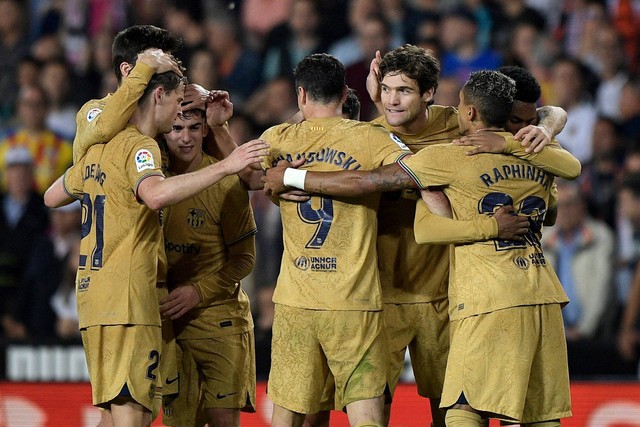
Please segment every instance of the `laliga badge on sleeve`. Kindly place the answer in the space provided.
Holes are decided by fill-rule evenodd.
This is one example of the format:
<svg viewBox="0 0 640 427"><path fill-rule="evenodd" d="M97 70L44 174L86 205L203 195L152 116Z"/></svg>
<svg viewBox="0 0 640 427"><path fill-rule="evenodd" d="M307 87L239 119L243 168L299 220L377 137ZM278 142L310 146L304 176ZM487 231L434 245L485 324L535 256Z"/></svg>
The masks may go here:
<svg viewBox="0 0 640 427"><path fill-rule="evenodd" d="M149 150L145 149L139 149L135 155L135 160L137 171L140 172L147 169L153 169L155 168L153 156Z"/></svg>
<svg viewBox="0 0 640 427"><path fill-rule="evenodd" d="M92 108L87 114L87 121L90 122L91 122L97 117L101 114L102 110L98 108Z"/></svg>
<svg viewBox="0 0 640 427"><path fill-rule="evenodd" d="M408 146L405 145L398 136L391 132L390 131L389 135L392 141L396 143L401 149L406 151L410 151L408 147Z"/></svg>

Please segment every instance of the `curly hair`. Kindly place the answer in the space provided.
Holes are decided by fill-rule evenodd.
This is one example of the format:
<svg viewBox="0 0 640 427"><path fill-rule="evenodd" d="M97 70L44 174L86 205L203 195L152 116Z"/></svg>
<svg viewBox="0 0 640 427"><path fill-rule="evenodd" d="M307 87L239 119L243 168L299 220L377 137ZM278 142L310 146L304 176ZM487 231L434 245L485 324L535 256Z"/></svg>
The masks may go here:
<svg viewBox="0 0 640 427"><path fill-rule="evenodd" d="M411 44L406 44L385 54L380 63L380 71L382 79L387 75L403 74L409 78L415 80L418 84L420 95L431 89L437 90L440 69L440 65L438 60L431 51Z"/></svg>
<svg viewBox="0 0 640 427"><path fill-rule="evenodd" d="M536 103L541 95L541 89L539 84L535 77L526 69L518 66L503 66L496 70L509 77L515 81L516 87L516 92L514 98L516 101L520 101L526 103Z"/></svg>
<svg viewBox="0 0 640 427"><path fill-rule="evenodd" d="M489 126L503 127L507 120L512 110L516 88L514 80L497 71L489 70L482 70L472 73L462 89L466 103L475 107L484 123Z"/></svg>

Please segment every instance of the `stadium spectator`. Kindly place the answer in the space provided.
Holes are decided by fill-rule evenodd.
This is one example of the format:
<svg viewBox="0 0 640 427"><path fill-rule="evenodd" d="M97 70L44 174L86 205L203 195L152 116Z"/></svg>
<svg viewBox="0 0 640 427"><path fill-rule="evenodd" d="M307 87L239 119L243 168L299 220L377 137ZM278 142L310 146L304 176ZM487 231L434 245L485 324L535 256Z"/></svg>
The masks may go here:
<svg viewBox="0 0 640 427"><path fill-rule="evenodd" d="M262 80L261 60L257 53L243 44L241 29L233 16L228 14L209 17L206 22L207 40L207 48L213 53L217 76L220 88L229 92L234 105L241 108L247 100L258 88Z"/></svg>
<svg viewBox="0 0 640 427"><path fill-rule="evenodd" d="M27 149L33 158L33 171L35 179L36 189L41 195L53 181L62 174L71 163L72 157L72 149L70 141L64 139L48 129L45 122L49 106L46 94L40 86L30 86L19 89L17 105L17 125L6 133L0 141L0 162L2 162L8 151L15 147L23 147ZM1 167L0 172L4 172L4 166Z"/></svg>
<svg viewBox="0 0 640 427"><path fill-rule="evenodd" d="M3 95L0 101L0 125L7 122L14 114L17 95L15 88L17 87L17 70L19 62L29 51L29 47L25 32L25 27L26 19L23 2L16 0L0 0L0 57L3 58L0 64L0 91Z"/></svg>
<svg viewBox="0 0 640 427"><path fill-rule="evenodd" d="M68 265L77 261L77 253L72 249L79 245L82 214L80 202L76 201L66 206L49 210L50 225L49 232L38 237L30 254L25 259L27 263L25 273L22 277L16 290L16 298L11 308L11 320L15 322L14 329L6 331L11 338L34 339L52 341L52 337L57 336L57 317L51 300L60 286L68 286L69 281L74 282L76 269L70 275ZM20 330L24 330L24 336L17 336ZM69 260L72 255L76 255L75 260Z"/></svg>
<svg viewBox="0 0 640 427"><path fill-rule="evenodd" d="M72 96L73 73L64 59L49 61L43 64L40 76L40 84L47 95L49 102L49 107L45 121L47 127L57 134L68 140L73 140L76 130L76 115L79 108L71 102Z"/></svg>
<svg viewBox="0 0 640 427"><path fill-rule="evenodd" d="M552 92L554 96L550 103L564 108L568 116L565 128L558 136L559 143L582 162L586 163L590 161L592 156L592 146L593 130L597 117L597 112L587 88L587 77L588 69L578 60L571 57L563 56L554 61L551 71L551 78Z"/></svg>
<svg viewBox="0 0 640 427"><path fill-rule="evenodd" d="M33 169L33 158L27 149L23 147L16 147L7 152L4 159L4 177L7 189L0 193L0 253L0 312L5 322L5 315L12 306L21 278L28 272L26 262L37 240L43 235L48 225L48 215L41 196L35 191Z"/></svg>
<svg viewBox="0 0 640 427"><path fill-rule="evenodd" d="M349 87L354 89L357 94L363 94L359 97L361 104L361 116L363 120L368 121L378 117L379 113L367 92L366 82L370 69L371 58L376 57L376 52L380 52L383 55L390 50L391 42L391 37L389 23L382 14L373 14L368 16L362 21L357 29L357 39L360 50L363 54L363 58L346 67L346 82Z"/></svg>
<svg viewBox="0 0 640 427"><path fill-rule="evenodd" d="M571 341L582 340L592 340L598 337L602 338L612 331L605 329L604 318L615 310L615 295L613 283L615 244L614 234L608 225L589 216L577 182L558 182L558 215L555 226L546 231L542 240L544 252L548 262L553 266L571 302L562 310L567 339Z"/></svg>
<svg viewBox="0 0 640 427"><path fill-rule="evenodd" d="M444 77L453 76L457 78L461 84L465 82L471 72L483 69L495 69L501 65L502 59L500 54L490 48L479 47L477 38L478 26L475 16L468 9L458 8L443 15L440 27L440 38L443 50L441 75Z"/></svg>
<svg viewBox="0 0 640 427"><path fill-rule="evenodd" d="M291 71L301 59L312 53L325 52L328 46L326 41L321 38L320 25L322 21L321 11L317 2L313 0L294 0L291 7L289 18L286 24L277 27L270 33L267 43L264 48L264 56L262 80L267 81L277 77L283 77L291 78Z"/></svg>

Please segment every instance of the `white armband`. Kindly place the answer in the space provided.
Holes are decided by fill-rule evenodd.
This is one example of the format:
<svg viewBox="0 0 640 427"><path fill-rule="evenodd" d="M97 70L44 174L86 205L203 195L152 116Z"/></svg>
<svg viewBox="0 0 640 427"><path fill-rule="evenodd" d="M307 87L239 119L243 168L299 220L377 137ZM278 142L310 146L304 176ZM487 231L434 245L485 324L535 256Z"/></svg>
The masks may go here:
<svg viewBox="0 0 640 427"><path fill-rule="evenodd" d="M304 190L305 177L307 172L306 170L301 170L293 168L286 168L283 178L283 183L285 186L292 187L299 189Z"/></svg>

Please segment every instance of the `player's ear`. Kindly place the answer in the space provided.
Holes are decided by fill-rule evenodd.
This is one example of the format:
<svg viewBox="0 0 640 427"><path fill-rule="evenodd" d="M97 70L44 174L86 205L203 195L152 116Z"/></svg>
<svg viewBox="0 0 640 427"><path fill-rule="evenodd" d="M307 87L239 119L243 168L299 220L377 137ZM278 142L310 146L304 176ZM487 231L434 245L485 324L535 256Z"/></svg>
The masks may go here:
<svg viewBox="0 0 640 427"><path fill-rule="evenodd" d="M306 102L306 93L305 89L301 86L300 85L297 89L297 91L298 101L305 105Z"/></svg>
<svg viewBox="0 0 640 427"><path fill-rule="evenodd" d="M164 87L160 86L153 90L153 97L156 104L160 103L162 99L165 95L165 91Z"/></svg>
<svg viewBox="0 0 640 427"><path fill-rule="evenodd" d="M422 97L422 101L427 104L431 102L433 100L435 93L436 89L434 88L430 88L423 93Z"/></svg>
<svg viewBox="0 0 640 427"><path fill-rule="evenodd" d="M348 87L346 84L343 89L342 102L342 103L346 102L347 97L348 93Z"/></svg>
<svg viewBox="0 0 640 427"><path fill-rule="evenodd" d="M126 78L129 74L133 68L133 65L129 63L125 62L121 62L119 67L120 69L121 74L123 78Z"/></svg>

